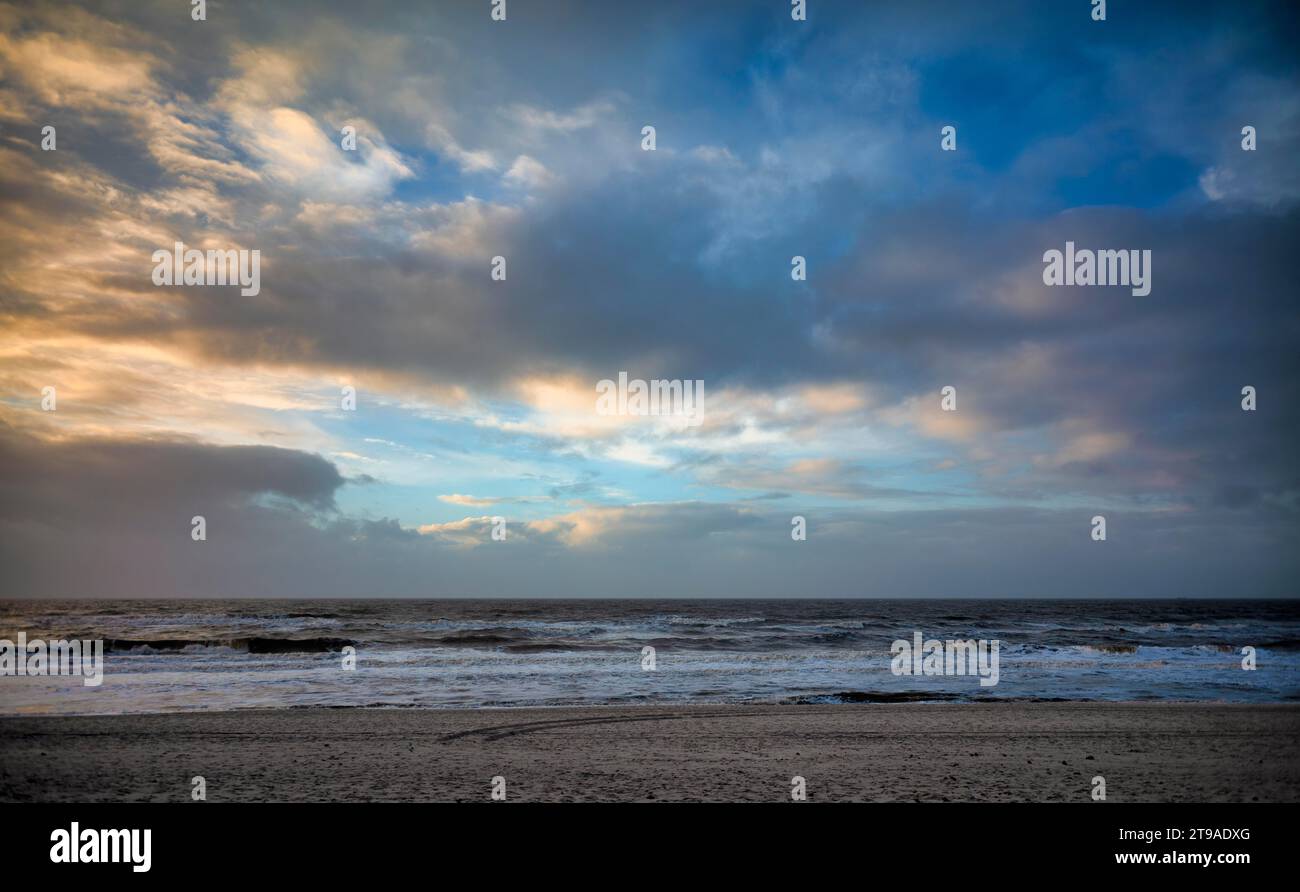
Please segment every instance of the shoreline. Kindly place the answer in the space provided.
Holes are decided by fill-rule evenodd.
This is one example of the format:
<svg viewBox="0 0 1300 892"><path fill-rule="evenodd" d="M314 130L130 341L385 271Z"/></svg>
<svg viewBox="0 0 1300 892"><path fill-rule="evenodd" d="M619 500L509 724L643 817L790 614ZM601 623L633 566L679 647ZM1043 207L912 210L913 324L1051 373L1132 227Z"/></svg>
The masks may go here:
<svg viewBox="0 0 1300 892"><path fill-rule="evenodd" d="M805 777L809 801L1092 801L1093 777L1104 776L1108 801L1191 802L1300 802L1300 704L1071 702L1008 703L681 705L459 708L329 707L97 716L0 717L0 801L190 801L193 777L204 777L207 801L489 801L492 777L505 777L508 801L789 801L792 777Z"/></svg>
<svg viewBox="0 0 1300 892"><path fill-rule="evenodd" d="M1062 699L1046 697L1015 697L972 699L931 693L916 697L910 692L874 692L861 699L822 700L820 695L800 695L768 701L716 701L702 700L631 703L585 703L506 705L335 704L319 705L254 706L237 708L204 709L190 708L154 712L0 713L0 723L19 720L96 719L179 717L316 712L426 712L430 713L562 711L571 710L613 710L618 711L704 709L807 709L813 707L831 707L858 710L907 707L949 708L958 706L1004 708L1023 706L1052 706L1066 708L1078 706L1159 708L1208 707L1300 709L1300 701L1268 701L1177 699L1127 700L1091 699Z"/></svg>

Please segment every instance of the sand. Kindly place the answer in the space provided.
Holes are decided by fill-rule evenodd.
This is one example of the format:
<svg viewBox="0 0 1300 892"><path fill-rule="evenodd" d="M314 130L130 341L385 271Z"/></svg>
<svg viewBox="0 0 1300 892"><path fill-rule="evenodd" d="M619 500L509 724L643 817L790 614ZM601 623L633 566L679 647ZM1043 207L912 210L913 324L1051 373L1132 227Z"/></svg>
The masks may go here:
<svg viewBox="0 0 1300 892"><path fill-rule="evenodd" d="M808 801L1089 801L1093 776L1104 776L1108 801L1300 801L1300 705L1010 703L1000 704L615 707L491 710L390 710L318 709L105 717L29 717L0 719L0 801L188 801L194 775L204 776L208 801L489 801L493 776L504 776L508 801L789 801L792 776L806 777Z"/></svg>

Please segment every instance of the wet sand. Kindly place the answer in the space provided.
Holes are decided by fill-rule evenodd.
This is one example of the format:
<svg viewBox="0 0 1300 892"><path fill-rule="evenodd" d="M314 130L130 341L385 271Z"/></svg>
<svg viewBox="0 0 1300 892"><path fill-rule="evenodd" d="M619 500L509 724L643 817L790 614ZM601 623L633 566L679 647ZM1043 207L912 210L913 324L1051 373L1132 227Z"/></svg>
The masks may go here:
<svg viewBox="0 0 1300 892"><path fill-rule="evenodd" d="M805 777L809 801L1091 801L1092 778L1104 776L1108 801L1195 802L1300 801L1300 705L1009 703L999 704L608 707L492 710L395 710L315 709L137 716L0 718L0 801L189 801L194 775L205 777L207 801L489 801L494 776L504 776L508 801L790 801L791 777Z"/></svg>

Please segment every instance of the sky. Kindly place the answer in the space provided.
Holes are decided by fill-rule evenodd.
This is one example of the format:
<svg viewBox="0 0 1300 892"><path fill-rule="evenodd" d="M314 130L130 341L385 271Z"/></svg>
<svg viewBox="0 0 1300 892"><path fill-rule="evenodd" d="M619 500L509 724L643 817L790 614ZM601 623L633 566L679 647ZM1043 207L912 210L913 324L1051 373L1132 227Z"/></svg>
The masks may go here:
<svg viewBox="0 0 1300 892"><path fill-rule="evenodd" d="M1109 2L1105 21L1093 21L1090 2L808 2L805 22L784 1L616 3L509 0L504 22L483 2L208 2L201 22L181 0L0 5L0 597L1291 597L1300 574L1300 304L1294 260L1300 240L1300 27L1288 3ZM154 284L154 253L178 242L193 248L258 250L261 290L246 297L237 286ZM1083 248L1151 251L1151 289L1044 285L1044 251ZM597 381L633 378L704 382L699 418L598 413ZM806 257L806 280L792 278L792 257Z"/></svg>

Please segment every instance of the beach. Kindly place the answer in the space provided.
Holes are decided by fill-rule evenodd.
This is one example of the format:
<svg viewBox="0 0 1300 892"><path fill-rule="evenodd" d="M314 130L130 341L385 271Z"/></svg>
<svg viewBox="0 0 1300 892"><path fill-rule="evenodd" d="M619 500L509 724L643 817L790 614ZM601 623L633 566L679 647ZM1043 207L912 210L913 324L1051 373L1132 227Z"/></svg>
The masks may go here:
<svg viewBox="0 0 1300 892"><path fill-rule="evenodd" d="M207 802L318 801L490 801L493 777L504 777L507 802L659 801L790 802L792 777L805 777L808 802L979 801L1092 802L1093 777L1105 777L1106 802L1300 802L1300 704L1001 703L806 705L696 705L488 709L390 709L316 708L103 716L29 716L0 718L0 801L190 801L194 776L204 778Z"/></svg>

